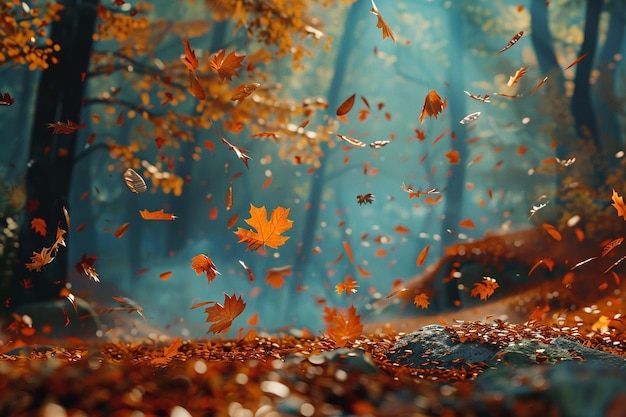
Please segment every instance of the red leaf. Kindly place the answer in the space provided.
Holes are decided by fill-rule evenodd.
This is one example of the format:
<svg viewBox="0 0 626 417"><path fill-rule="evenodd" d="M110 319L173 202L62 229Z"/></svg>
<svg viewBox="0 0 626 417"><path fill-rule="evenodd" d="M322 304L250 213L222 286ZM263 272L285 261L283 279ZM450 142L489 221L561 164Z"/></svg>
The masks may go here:
<svg viewBox="0 0 626 417"><path fill-rule="evenodd" d="M205 311L208 315L206 321L213 323L210 327L208 331L215 334L228 332L232 325L233 320L242 313L245 308L246 304L240 296L236 299L234 292L232 297L225 293L224 305L216 303L212 306L205 309Z"/></svg>

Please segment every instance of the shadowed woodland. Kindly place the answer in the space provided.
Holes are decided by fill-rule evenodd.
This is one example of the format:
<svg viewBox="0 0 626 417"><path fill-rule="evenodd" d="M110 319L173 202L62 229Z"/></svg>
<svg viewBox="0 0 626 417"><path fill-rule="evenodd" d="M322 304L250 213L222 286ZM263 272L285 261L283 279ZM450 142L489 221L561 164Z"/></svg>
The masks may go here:
<svg viewBox="0 0 626 417"><path fill-rule="evenodd" d="M429 1L209 1L143 2L72 0L55 3L13 0L0 4L0 125L2 130L0 223L0 287L3 327L12 338L40 334L48 323L31 322L30 307L55 301L58 327L84 321L79 304L104 321L121 321L120 328L148 326L177 335L201 337L207 333L242 337L286 331L327 335L341 346L385 325L400 331L441 320L499 318L519 323L531 320L585 327L589 331L621 332L625 219L624 98L625 3L619 0L433 2Z"/></svg>

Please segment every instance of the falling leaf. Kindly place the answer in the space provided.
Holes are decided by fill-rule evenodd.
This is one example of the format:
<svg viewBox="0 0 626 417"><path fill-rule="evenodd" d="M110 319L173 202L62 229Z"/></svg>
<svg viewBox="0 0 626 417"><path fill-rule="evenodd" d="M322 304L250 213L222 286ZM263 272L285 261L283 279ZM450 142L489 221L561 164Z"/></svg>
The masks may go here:
<svg viewBox="0 0 626 417"><path fill-rule="evenodd" d="M519 31L505 46L505 47L500 50L499 53L502 53L510 48L519 41L524 34L524 31Z"/></svg>
<svg viewBox="0 0 626 417"><path fill-rule="evenodd" d="M389 144L391 142L388 140L376 140L378 141L371 142L369 145L370 147L375 149L379 149Z"/></svg>
<svg viewBox="0 0 626 417"><path fill-rule="evenodd" d="M415 296L413 302L416 307L420 307L423 309L427 309L429 305L429 298L427 294L425 293L421 293L416 295Z"/></svg>
<svg viewBox="0 0 626 417"><path fill-rule="evenodd" d="M255 277L251 269L246 265L244 261L240 260L239 261L240 265L242 266L248 275L250 284L253 284L255 280Z"/></svg>
<svg viewBox="0 0 626 417"><path fill-rule="evenodd" d="M326 330L327 334L335 341L335 346L339 348L344 347L350 342L360 337L363 330L363 326L360 320L361 315L356 315L356 307L352 304L347 313L342 311L332 317L331 321Z"/></svg>
<svg viewBox="0 0 626 417"><path fill-rule="evenodd" d="M507 82L507 86L510 87L514 86L526 73L528 66L525 66L516 71L514 75L509 77L509 81Z"/></svg>
<svg viewBox="0 0 626 417"><path fill-rule="evenodd" d="M576 65L581 61L588 56L589 52L586 52L580 56L567 66L565 69L566 70Z"/></svg>
<svg viewBox="0 0 626 417"><path fill-rule="evenodd" d="M247 243L247 251L257 250L262 246L268 246L275 249L284 244L290 238L280 234L292 228L293 221L287 218L290 210L279 206L272 211L271 218L267 221L267 214L265 206L259 208L250 203L250 218L245 220L247 224L256 229L256 231L246 230L240 227L235 233L240 239L238 243Z"/></svg>
<svg viewBox="0 0 626 417"><path fill-rule="evenodd" d="M237 56L234 50L227 55L225 55L225 50L223 50L218 53L214 55L210 63L210 68L218 73L220 80L222 81L225 79L231 80L233 76L238 76L238 70L243 60L247 56Z"/></svg>
<svg viewBox="0 0 626 417"><path fill-rule="evenodd" d="M185 52L184 56L180 58L190 72L194 73L199 63L194 50L190 48L188 40L184 39L183 41L185 48Z"/></svg>
<svg viewBox="0 0 626 417"><path fill-rule="evenodd" d="M260 87L260 83L249 83L243 84L238 86L236 90L231 97L231 101L240 101L251 95L255 91Z"/></svg>
<svg viewBox="0 0 626 417"><path fill-rule="evenodd" d="M5 106L10 106L14 104L14 100L9 93L3 93L5 94L0 94L0 105Z"/></svg>
<svg viewBox="0 0 626 417"><path fill-rule="evenodd" d="M114 232L114 236L119 239L123 237L130 225L130 223L125 223L119 226L118 226Z"/></svg>
<svg viewBox="0 0 626 417"><path fill-rule="evenodd" d="M197 275L205 273L210 284L220 273L211 259L207 256L203 254L200 254L193 257L191 266L195 271Z"/></svg>
<svg viewBox="0 0 626 417"><path fill-rule="evenodd" d="M372 7L371 12L373 14L378 18L376 27L382 29L382 38L383 40L389 37L395 43L396 41L394 33L388 25L384 20L376 5L373 0L371 0Z"/></svg>
<svg viewBox="0 0 626 417"><path fill-rule="evenodd" d="M336 113L337 116L342 116L348 113L352 108L354 104L356 95L355 93L348 98L337 108Z"/></svg>
<svg viewBox="0 0 626 417"><path fill-rule="evenodd" d="M445 155L448 160L449 165L454 165L459 163L460 161L460 157L459 152L453 149L450 149Z"/></svg>
<svg viewBox="0 0 626 417"><path fill-rule="evenodd" d="M280 267L270 268L266 270L266 276L265 281L267 284L272 286L272 288L277 289L281 288L285 282L284 276L292 276L292 266L290 265Z"/></svg>
<svg viewBox="0 0 626 417"><path fill-rule="evenodd" d="M353 280L351 276L349 276L344 282L336 284L335 289L337 294L341 294L345 292L347 294L349 294L356 293L359 286L358 282Z"/></svg>
<svg viewBox="0 0 626 417"><path fill-rule="evenodd" d="M474 222L469 218L467 218L459 222L459 227L470 228L472 229L476 227Z"/></svg>
<svg viewBox="0 0 626 417"><path fill-rule="evenodd" d="M430 244L427 244L421 251L417 258L416 263L417 266L419 267L423 266L424 263L428 254L430 248Z"/></svg>
<svg viewBox="0 0 626 417"><path fill-rule="evenodd" d="M469 114L462 119L459 123L462 124L468 124L472 123L478 119L481 114L481 112L476 112Z"/></svg>
<svg viewBox="0 0 626 417"><path fill-rule="evenodd" d="M229 150L233 151L240 160L245 164L246 168L248 168L248 160L251 159L246 153L249 151L239 148L232 144L218 131L213 122L211 122L211 126L214 131L218 136L223 143L228 146Z"/></svg>
<svg viewBox="0 0 626 417"><path fill-rule="evenodd" d="M134 193L139 194L143 193L147 190L147 186L144 179L135 171L131 168L129 168L124 172L123 176L125 183L130 191Z"/></svg>
<svg viewBox="0 0 626 417"><path fill-rule="evenodd" d="M125 297L113 296L112 298L120 304L120 308L128 310L128 313L136 312L139 315L147 322L146 318L143 314L143 308L135 301L129 298Z"/></svg>
<svg viewBox="0 0 626 417"><path fill-rule="evenodd" d="M172 275L172 271L167 271L159 274L160 281L161 280L168 280L170 279Z"/></svg>
<svg viewBox="0 0 626 417"><path fill-rule="evenodd" d="M547 76L543 78L532 91L531 90L530 96L534 95L539 89L540 88L545 84L548 79L548 76Z"/></svg>
<svg viewBox="0 0 626 417"><path fill-rule="evenodd" d="M366 147L366 143L363 142L354 138L339 134L334 134L337 136L341 139L349 143L354 146L361 147Z"/></svg>
<svg viewBox="0 0 626 417"><path fill-rule="evenodd" d="M375 196L371 193L369 193L362 195L358 195L356 196L358 204L360 205L365 204L372 204L374 200Z"/></svg>
<svg viewBox="0 0 626 417"><path fill-rule="evenodd" d="M45 237L47 233L47 225L45 219L39 218L33 218L31 222L31 228L35 230L35 232L36 232L42 236Z"/></svg>
<svg viewBox="0 0 626 417"><path fill-rule="evenodd" d="M601 255L603 257L607 255L609 253L616 247L620 245L624 240L623 236L615 239L610 242L604 247L602 252Z"/></svg>
<svg viewBox="0 0 626 417"><path fill-rule="evenodd" d="M555 227L551 225L546 223L547 224L542 224L543 229L551 236L554 240L559 241L563 238L562 237L559 231Z"/></svg>
<svg viewBox="0 0 626 417"><path fill-rule="evenodd" d="M225 202L225 208L228 212L232 209L233 205L233 185L232 180L231 180L227 189L226 197Z"/></svg>
<svg viewBox="0 0 626 417"><path fill-rule="evenodd" d="M354 264L354 258L352 249L349 243L349 242L344 240L343 243L344 249L346 253L351 264Z"/></svg>
<svg viewBox="0 0 626 417"><path fill-rule="evenodd" d="M84 274L95 282L100 282L98 274L95 268L94 264L97 259L98 258L94 255L87 256L87 255L83 253L79 262L75 266L76 271L80 274L80 273Z"/></svg>
<svg viewBox="0 0 626 417"><path fill-rule="evenodd" d="M53 123L47 123L48 127L53 129L52 134L70 134L78 130L86 127L85 123L80 124L80 125L72 121L68 120L67 123L60 121Z"/></svg>
<svg viewBox="0 0 626 417"><path fill-rule="evenodd" d="M488 94L483 95L485 96L475 95L467 91L464 91L464 93L474 100L486 103L490 103L490 95Z"/></svg>
<svg viewBox="0 0 626 417"><path fill-rule="evenodd" d="M612 205L617 211L618 216L622 216L626 221L626 206L623 200L623 197L619 196L617 192L613 189L612 194L612 198L613 202Z"/></svg>
<svg viewBox="0 0 626 417"><path fill-rule="evenodd" d="M200 100L202 100L206 99L206 94L199 80L195 74L193 72L189 71L190 90L193 96Z"/></svg>
<svg viewBox="0 0 626 417"><path fill-rule="evenodd" d="M205 311L208 315L206 321L212 323L208 331L215 334L226 333L230 330L233 320L241 314L245 310L246 304L240 295L237 299L234 293L230 296L224 292L224 304L216 303L212 306L206 308Z"/></svg>
<svg viewBox="0 0 626 417"><path fill-rule="evenodd" d="M147 210L140 210L139 212L141 216L144 220L174 220L178 217L174 215L169 213L165 213L163 209L159 209L161 210L151 212Z"/></svg>
<svg viewBox="0 0 626 417"><path fill-rule="evenodd" d="M479 296L481 300L485 300L490 297L499 286L495 279L490 277L483 277L483 281L474 283L474 287L469 294L473 297Z"/></svg>
<svg viewBox="0 0 626 417"><path fill-rule="evenodd" d="M43 247L40 253L33 251L33 256L30 257L31 262L25 264L29 271L33 271L40 272L43 267L48 264L52 262L54 259L51 248Z"/></svg>
<svg viewBox="0 0 626 417"><path fill-rule="evenodd" d="M441 98L435 90L431 90L426 96L422 111L419 120L421 125L426 116L433 117L437 118L440 113L447 107L447 99L442 100Z"/></svg>

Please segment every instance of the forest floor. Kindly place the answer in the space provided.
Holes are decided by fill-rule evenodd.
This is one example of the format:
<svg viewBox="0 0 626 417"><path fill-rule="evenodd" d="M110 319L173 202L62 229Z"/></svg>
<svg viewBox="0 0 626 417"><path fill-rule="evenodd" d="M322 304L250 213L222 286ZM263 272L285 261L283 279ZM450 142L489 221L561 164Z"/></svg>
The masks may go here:
<svg viewBox="0 0 626 417"><path fill-rule="evenodd" d="M516 325L496 321L458 323L451 326L427 326L438 330L409 346L408 335L391 332L361 337L344 348L336 348L334 341L325 337L310 338L259 336L245 340L182 340L178 338L157 342L150 340L89 343L66 339L55 344L23 343L14 344L12 350L0 354L0 415L5 416L225 416L345 416L349 415L400 416L624 416L626 412L626 373L624 365L626 338L581 335L574 329L562 330L536 323ZM456 345L466 345L464 356L471 357L478 349L488 348L497 352L490 361L471 361L459 356L449 355ZM568 348L561 358L550 352L550 344L558 338L581 348ZM519 362L520 352L501 350L523 342L533 343L530 354ZM445 337L449 344L443 353L430 346L440 346L442 338L432 342L434 338Z"/></svg>

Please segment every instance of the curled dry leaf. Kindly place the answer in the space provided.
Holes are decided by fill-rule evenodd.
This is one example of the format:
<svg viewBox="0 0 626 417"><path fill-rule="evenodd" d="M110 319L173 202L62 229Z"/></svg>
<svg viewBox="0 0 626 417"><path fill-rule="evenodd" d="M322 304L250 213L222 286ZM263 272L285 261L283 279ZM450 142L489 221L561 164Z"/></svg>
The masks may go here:
<svg viewBox="0 0 626 417"><path fill-rule="evenodd" d="M625 221L626 219L626 205L623 200L623 196L622 198L613 188L612 195L612 201L613 201L612 205L617 211L618 216L619 216L623 217Z"/></svg>
<svg viewBox="0 0 626 417"><path fill-rule="evenodd" d="M521 67L519 70L518 69L514 75L509 77L509 81L507 82L507 86L510 87L514 86L526 73L528 66L523 66L525 67Z"/></svg>
<svg viewBox="0 0 626 417"><path fill-rule="evenodd" d="M191 50L188 40L184 39L183 41L185 48L185 54L180 59L190 72L194 73L199 63L194 51L192 48Z"/></svg>
<svg viewBox="0 0 626 417"><path fill-rule="evenodd" d="M437 118L440 113L447 107L447 99L442 100L438 93L434 90L430 90L430 92L426 95L425 100L422 111L419 120L421 125L424 119L428 116Z"/></svg>
<svg viewBox="0 0 626 417"><path fill-rule="evenodd" d="M377 25L376 27L382 29L382 38L383 40L389 37L395 43L396 41L394 33L385 21L382 16L379 10L373 0L371 0L372 7L370 12L377 17Z"/></svg>
<svg viewBox="0 0 626 417"><path fill-rule="evenodd" d="M195 271L197 275L204 273L206 273L207 278L209 283L210 283L214 280L216 276L220 274L212 260L207 256L203 254L200 254L193 257L191 266Z"/></svg>
<svg viewBox="0 0 626 417"><path fill-rule="evenodd" d="M256 91L260 87L260 83L248 83L239 85L231 97L231 101L240 101L246 98Z"/></svg>
<svg viewBox="0 0 626 417"><path fill-rule="evenodd" d="M80 125L75 122L69 120L65 123L61 121L53 123L47 123L47 126L53 129L52 134L70 134L78 130L86 127L85 123L80 124Z"/></svg>
<svg viewBox="0 0 626 417"><path fill-rule="evenodd" d="M500 50L499 53L501 53L507 50L517 43L522 37L524 35L524 31L519 31L505 46L505 47Z"/></svg>
<svg viewBox="0 0 626 417"><path fill-rule="evenodd" d="M163 209L159 209L161 210L151 212L147 210L140 210L139 212L141 216L144 220L170 220L168 221L174 220L178 217L174 215L169 213L165 213Z"/></svg>

